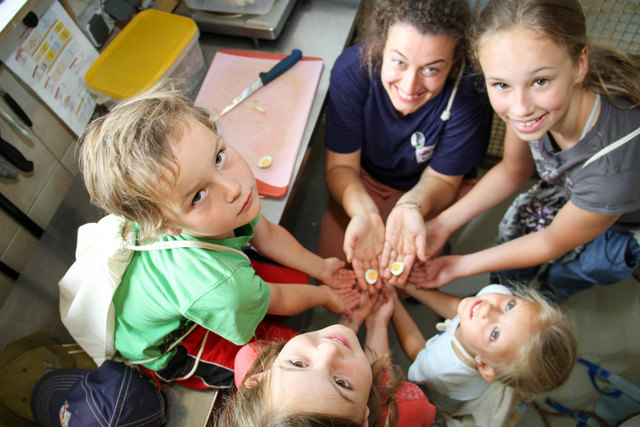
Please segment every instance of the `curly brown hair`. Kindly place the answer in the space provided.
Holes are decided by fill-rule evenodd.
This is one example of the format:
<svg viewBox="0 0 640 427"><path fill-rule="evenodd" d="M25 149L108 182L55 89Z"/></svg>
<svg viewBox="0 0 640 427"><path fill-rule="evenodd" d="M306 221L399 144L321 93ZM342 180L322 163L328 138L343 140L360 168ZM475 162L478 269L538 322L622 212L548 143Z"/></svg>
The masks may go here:
<svg viewBox="0 0 640 427"><path fill-rule="evenodd" d="M471 23L471 15L467 0L378 0L370 18L366 23L360 39L362 43L362 57L366 66L377 72L381 67L383 51L386 43L390 26L399 23L405 23L412 26L424 35L440 35L453 38L456 43L454 55L454 65L448 76L455 76L457 70L469 53L466 32Z"/></svg>

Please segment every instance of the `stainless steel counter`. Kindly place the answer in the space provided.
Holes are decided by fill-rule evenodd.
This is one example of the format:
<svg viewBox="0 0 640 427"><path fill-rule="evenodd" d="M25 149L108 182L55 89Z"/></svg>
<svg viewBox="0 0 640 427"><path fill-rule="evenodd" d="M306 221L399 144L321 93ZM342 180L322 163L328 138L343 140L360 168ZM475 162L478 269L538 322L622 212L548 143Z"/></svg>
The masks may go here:
<svg viewBox="0 0 640 427"><path fill-rule="evenodd" d="M77 228L84 223L98 220L102 214L89 204L88 196L78 176L68 192L42 237L5 303L0 310L0 351L10 342L39 330L44 330L53 338L62 343L72 341L60 320L58 309L58 282L74 260ZM210 63L217 49L260 50L274 52L288 53L294 48L301 49L304 55L324 58L324 67L296 161L293 177L287 195L280 199L263 198L263 213L270 221L279 222L295 189L296 178L304 164L305 153L321 115L329 84L329 73L337 57L350 42L361 0L298 0L285 27L277 40L257 41L251 39L202 33L200 39L206 62ZM201 393L199 399L192 399L186 389L180 388L171 399L179 400L181 404L174 404L170 419L176 421L173 425L184 425L185 415L203 407Z"/></svg>

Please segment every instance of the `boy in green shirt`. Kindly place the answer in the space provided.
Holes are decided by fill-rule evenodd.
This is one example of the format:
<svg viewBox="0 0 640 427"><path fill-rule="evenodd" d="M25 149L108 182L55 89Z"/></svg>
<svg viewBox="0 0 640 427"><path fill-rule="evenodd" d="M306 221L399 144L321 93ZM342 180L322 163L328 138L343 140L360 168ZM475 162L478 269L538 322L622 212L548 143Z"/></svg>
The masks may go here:
<svg viewBox="0 0 640 427"><path fill-rule="evenodd" d="M307 250L285 229L260 215L261 205L254 176L247 162L216 133L215 119L209 112L194 105L164 83L114 106L108 114L92 122L84 132L80 146L80 166L91 200L111 214L119 215L137 224L137 244L161 241L198 241L227 246L228 252L192 247L135 252L113 297L115 313L115 347L124 358L141 364L158 379L165 381L184 381L185 385L198 388L231 386L233 379L233 359L238 347L263 334L277 335L280 327L287 336L286 328L278 324L274 330L261 324L266 314L294 315L316 306L323 306L333 312L342 313L356 299L353 273L344 269L344 263L336 258L323 259ZM240 250L248 243L274 262L316 278L322 284L318 286L298 286L308 281L303 274L297 284L268 283L260 277Z"/></svg>

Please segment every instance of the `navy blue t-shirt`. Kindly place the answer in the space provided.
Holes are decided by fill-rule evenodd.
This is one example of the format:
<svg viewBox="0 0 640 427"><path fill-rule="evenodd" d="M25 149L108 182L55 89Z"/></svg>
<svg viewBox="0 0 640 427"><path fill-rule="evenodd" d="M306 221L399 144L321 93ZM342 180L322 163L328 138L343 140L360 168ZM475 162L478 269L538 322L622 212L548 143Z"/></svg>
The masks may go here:
<svg viewBox="0 0 640 427"><path fill-rule="evenodd" d="M448 121L441 120L440 115L445 110L455 82L450 78L440 93L416 111L406 116L398 116L380 80L379 74L370 77L368 68L361 62L360 45L356 44L345 50L337 60L331 72L331 76L327 109L326 148L337 153L352 153L361 148L361 166L376 180L396 189L408 190L416 184L425 168L429 165L437 172L447 175L465 175L474 173L476 168L483 164L491 131L492 110L485 93L478 90L479 77L466 70L456 93ZM425 136L425 146L435 146L432 157L424 162L418 162L415 149L411 142L411 136L417 130Z"/></svg>

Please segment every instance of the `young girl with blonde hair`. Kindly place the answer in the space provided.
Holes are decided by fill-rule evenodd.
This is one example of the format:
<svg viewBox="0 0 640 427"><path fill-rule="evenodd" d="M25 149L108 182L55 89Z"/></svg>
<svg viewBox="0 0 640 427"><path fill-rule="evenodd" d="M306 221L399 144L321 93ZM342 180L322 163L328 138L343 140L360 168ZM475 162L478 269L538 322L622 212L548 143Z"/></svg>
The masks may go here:
<svg viewBox="0 0 640 427"><path fill-rule="evenodd" d="M403 350L412 363L408 371L408 380L425 385L427 397L441 410L455 416L466 402L477 401L487 394L493 382L499 382L516 390L516 399L528 399L538 394L553 390L566 381L576 360L577 346L572 324L566 314L542 297L538 292L528 288L517 288L513 291L502 285L490 285L483 288L477 295L463 299L440 291L419 289L409 283L406 292L448 320L437 325L441 332L427 341L400 301L396 299L393 319L393 325ZM496 419L483 419L480 414L475 414L476 425L494 425Z"/></svg>
<svg viewBox="0 0 640 427"><path fill-rule="evenodd" d="M285 342L271 342L261 347L246 345L236 356L236 382L239 390L226 400L217 417L217 425L224 426L400 426L430 426L435 418L435 408L416 385L402 381L403 377L389 360L388 323L394 308L393 299L385 291L371 298L363 296L361 304L349 318L343 316L340 324L296 336ZM359 343L356 333L363 320L367 328L365 350Z"/></svg>
<svg viewBox="0 0 640 427"><path fill-rule="evenodd" d="M503 160L492 168L466 196L427 224L429 253L432 257L453 232L471 219L501 202L527 181L536 169L542 180L528 192L518 197L500 223L498 246L467 255L436 258L430 262L418 287L438 287L458 278L489 272L499 272L498 277L533 279L542 263L550 263L538 279L561 299L595 283L606 284L616 283L633 272L640 262L640 194L637 190L640 174L637 160L640 156L640 62L639 57L587 40L584 14L578 0L491 0L482 12L473 35L473 50L485 79L487 91L494 110L507 123Z"/></svg>

